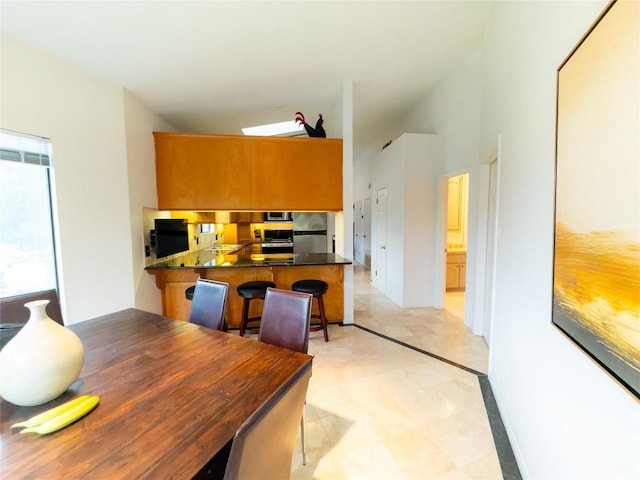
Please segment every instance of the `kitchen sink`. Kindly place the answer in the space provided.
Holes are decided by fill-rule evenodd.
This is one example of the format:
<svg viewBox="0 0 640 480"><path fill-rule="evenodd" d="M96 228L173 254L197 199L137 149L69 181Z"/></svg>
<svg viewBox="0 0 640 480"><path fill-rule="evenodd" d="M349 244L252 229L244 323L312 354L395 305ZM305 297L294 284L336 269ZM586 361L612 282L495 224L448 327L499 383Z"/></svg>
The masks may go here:
<svg viewBox="0 0 640 480"><path fill-rule="evenodd" d="M233 244L219 244L208 248L205 248L205 251L218 252L230 252L241 249L243 245Z"/></svg>

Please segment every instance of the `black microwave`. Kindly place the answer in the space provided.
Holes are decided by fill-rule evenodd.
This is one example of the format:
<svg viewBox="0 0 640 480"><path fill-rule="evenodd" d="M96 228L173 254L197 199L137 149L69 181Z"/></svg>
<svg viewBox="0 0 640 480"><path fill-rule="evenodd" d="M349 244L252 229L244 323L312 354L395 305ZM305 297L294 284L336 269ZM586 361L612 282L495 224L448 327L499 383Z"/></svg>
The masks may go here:
<svg viewBox="0 0 640 480"><path fill-rule="evenodd" d="M292 216L291 212L265 212L264 216L264 220L267 221L277 221L279 222L290 221L292 220Z"/></svg>

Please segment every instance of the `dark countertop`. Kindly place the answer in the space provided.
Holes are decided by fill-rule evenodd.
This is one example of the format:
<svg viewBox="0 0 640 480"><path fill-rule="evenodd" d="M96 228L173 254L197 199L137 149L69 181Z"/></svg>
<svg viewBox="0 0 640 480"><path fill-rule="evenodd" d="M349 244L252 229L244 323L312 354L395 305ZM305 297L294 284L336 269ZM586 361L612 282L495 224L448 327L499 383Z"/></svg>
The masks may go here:
<svg viewBox="0 0 640 480"><path fill-rule="evenodd" d="M182 269L207 268L231 268L254 267L293 266L326 265L349 265L353 262L333 253L293 254L252 254L244 255L217 253L204 250L199 250L148 266L145 270Z"/></svg>

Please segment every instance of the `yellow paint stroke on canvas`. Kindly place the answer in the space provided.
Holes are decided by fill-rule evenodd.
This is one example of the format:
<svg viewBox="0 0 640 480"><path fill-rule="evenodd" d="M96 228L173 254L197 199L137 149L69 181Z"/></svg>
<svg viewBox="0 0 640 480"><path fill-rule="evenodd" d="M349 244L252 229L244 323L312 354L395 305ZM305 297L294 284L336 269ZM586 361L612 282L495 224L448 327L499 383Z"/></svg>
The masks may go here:
<svg viewBox="0 0 640 480"><path fill-rule="evenodd" d="M556 224L554 284L555 294L567 307L580 314L581 320L587 328L611 345L615 346L615 350L634 364L640 367L640 245L623 240L618 234L609 232L574 233L561 224Z"/></svg>

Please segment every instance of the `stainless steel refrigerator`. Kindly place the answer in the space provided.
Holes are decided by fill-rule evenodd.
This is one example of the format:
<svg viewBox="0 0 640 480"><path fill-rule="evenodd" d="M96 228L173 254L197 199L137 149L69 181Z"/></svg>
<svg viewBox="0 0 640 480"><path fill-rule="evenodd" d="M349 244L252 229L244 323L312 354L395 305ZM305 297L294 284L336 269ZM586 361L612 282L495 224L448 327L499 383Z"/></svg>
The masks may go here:
<svg viewBox="0 0 640 480"><path fill-rule="evenodd" d="M294 254L299 253L328 253L327 236L327 214L318 212L303 212L301 213L293 213L293 246Z"/></svg>

